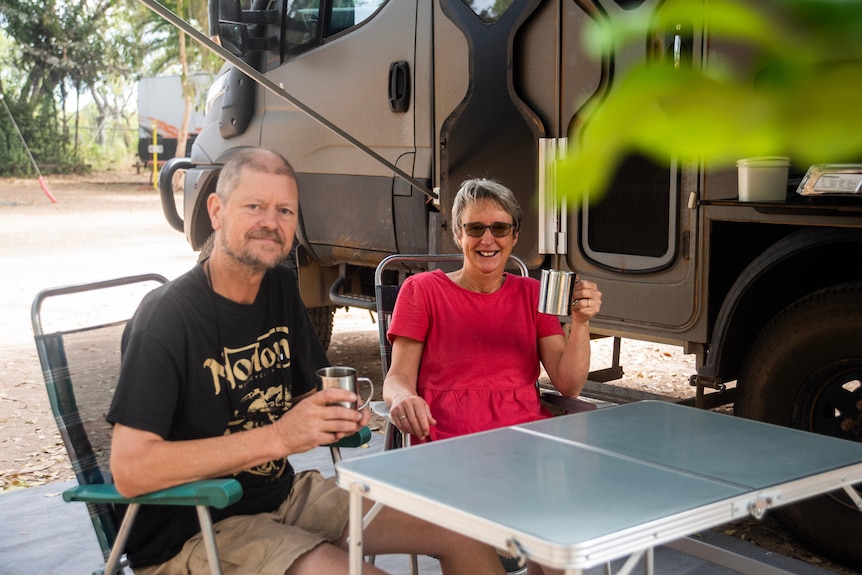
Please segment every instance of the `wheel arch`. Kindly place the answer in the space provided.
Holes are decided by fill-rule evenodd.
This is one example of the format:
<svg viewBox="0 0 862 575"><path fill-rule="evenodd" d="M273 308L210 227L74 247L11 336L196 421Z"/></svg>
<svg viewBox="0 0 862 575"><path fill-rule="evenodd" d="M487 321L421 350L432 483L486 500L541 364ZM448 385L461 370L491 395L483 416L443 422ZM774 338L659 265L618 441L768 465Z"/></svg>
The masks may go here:
<svg viewBox="0 0 862 575"><path fill-rule="evenodd" d="M191 182L186 182L186 198L191 197L191 209L184 210L190 215L186 218L186 236L194 251L199 251L204 245L213 232L211 222L207 208L207 199L210 194L215 192L221 166L213 166L206 169L198 170L196 179ZM188 190L188 186L192 186L192 191Z"/></svg>
<svg viewBox="0 0 862 575"><path fill-rule="evenodd" d="M764 326L783 309L800 298L817 290L844 282L862 280L862 231L851 229L803 228L783 237L765 250L742 271L725 296L714 323L709 340L706 361L698 370L698 378L719 382L735 380L750 345Z"/></svg>

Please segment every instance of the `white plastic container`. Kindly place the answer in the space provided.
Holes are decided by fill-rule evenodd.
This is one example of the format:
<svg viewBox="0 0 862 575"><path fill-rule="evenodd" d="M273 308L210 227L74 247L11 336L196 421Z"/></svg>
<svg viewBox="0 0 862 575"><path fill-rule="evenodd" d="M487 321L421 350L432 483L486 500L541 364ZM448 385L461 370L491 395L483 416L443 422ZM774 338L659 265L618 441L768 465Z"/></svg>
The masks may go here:
<svg viewBox="0 0 862 575"><path fill-rule="evenodd" d="M790 158L781 156L771 156L741 159L737 161L738 175L738 199L742 202L772 202L785 201L787 194L787 185L789 173Z"/></svg>

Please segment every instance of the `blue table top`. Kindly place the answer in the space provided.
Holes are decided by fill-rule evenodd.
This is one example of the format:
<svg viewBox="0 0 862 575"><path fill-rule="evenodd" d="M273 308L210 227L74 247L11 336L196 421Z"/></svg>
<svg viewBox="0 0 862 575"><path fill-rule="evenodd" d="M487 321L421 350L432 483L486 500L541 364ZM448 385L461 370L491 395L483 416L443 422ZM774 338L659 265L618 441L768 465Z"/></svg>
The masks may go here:
<svg viewBox="0 0 862 575"><path fill-rule="evenodd" d="M820 476L811 495L824 491L822 476L855 465L849 482L862 480L862 445L673 404L657 402L641 402L506 428L354 459L338 464L339 484L345 487L356 480L369 487L368 497L498 545L514 537L531 556L551 566L588 566L745 515L751 502L760 491Z"/></svg>
<svg viewBox="0 0 862 575"><path fill-rule="evenodd" d="M645 401L596 411L587 418L555 418L520 426L526 430L559 438L617 454L753 489L760 489L831 470L856 462L862 462L862 444L740 418L729 415L661 402Z"/></svg>

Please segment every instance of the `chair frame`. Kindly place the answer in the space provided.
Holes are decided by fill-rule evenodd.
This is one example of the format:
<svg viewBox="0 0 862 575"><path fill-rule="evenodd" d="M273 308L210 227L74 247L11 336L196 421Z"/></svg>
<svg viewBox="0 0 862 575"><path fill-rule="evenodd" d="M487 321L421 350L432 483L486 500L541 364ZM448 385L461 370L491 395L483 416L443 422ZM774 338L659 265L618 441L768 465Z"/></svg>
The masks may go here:
<svg viewBox="0 0 862 575"><path fill-rule="evenodd" d="M389 322L382 319L392 313L400 286L400 282L397 286L383 284L383 275L388 269L398 265L413 264L425 264L430 267L450 263L458 263L463 261L463 254L393 254L381 260L375 271L374 278L382 375L385 381L391 362L391 346L386 338ZM596 409L596 404L577 398L563 396L555 390L539 387L537 381L537 388L542 401L568 413L577 413ZM388 420L384 434L384 449L403 447L409 445L409 437L404 437L388 418L388 407L375 401L371 408L379 415ZM509 267L516 268L522 276L529 276L529 270L524 261L515 255L509 255Z"/></svg>
<svg viewBox="0 0 862 575"><path fill-rule="evenodd" d="M413 264L426 264L429 270L443 264L458 263L463 262L463 254L394 254L383 258L376 268L374 276L376 309L378 316L378 329L382 374L384 381L389 370L391 361L391 347L387 339L387 332L389 325L389 321L383 321L387 316L391 316L400 287L401 281L396 285L383 284L383 275L387 269L398 265ZM378 415L388 420L384 432L384 450L409 446L409 435L405 435L394 425L389 417L388 408L385 402L372 402L372 410ZM508 264L517 268L522 276L528 276L528 267L518 256L510 255Z"/></svg>
<svg viewBox="0 0 862 575"><path fill-rule="evenodd" d="M446 263L458 263L463 261L463 254L394 254L384 258L376 267L374 277L376 309L379 318L384 314L391 314L400 285L394 286L387 286L383 284L383 273L392 266L413 263L435 266ZM388 322L379 321L378 325L381 350L383 377L387 374L391 358L391 354L387 344L386 333ZM522 276L527 276L529 272L525 262L516 256L510 254L509 263L517 267ZM384 291L385 287L396 288L389 291Z"/></svg>
<svg viewBox="0 0 862 575"><path fill-rule="evenodd" d="M391 346L388 342L387 335L389 324L389 317L392 313L402 281L395 285L383 284L383 276L387 269L398 265L413 264L426 264L429 270L441 264L463 262L463 254L393 254L381 260L374 273L375 294L382 374L384 381L391 365ZM597 409L597 404L577 398L563 396L557 390L540 387L537 380L536 386L541 400L567 413L578 413ZM384 435L384 450L401 448L410 446L409 436L401 433L391 420L388 407L384 401L372 402L372 410L378 415L386 419ZM508 267L516 267L522 276L529 276L529 270L525 262L515 255L509 255ZM418 575L418 558L414 555L410 556L410 575ZM525 565L519 563L518 574L526 571ZM610 573L608 563L605 567L605 573Z"/></svg>
<svg viewBox="0 0 862 575"><path fill-rule="evenodd" d="M31 308L31 318L37 351L40 360L53 414L73 466L79 485L63 492L64 502L80 501L88 503L92 522L106 561L101 572L111 574L123 571L127 563L123 555L124 548L138 511L141 505L175 505L196 507L209 563L213 574L221 574L209 507L223 508L239 500L243 490L236 479L220 479L200 481L173 487L137 497L127 498L121 495L113 484L107 482L99 467L79 414L64 347L64 335L123 325L129 319L48 333L44 333L41 307L46 300L68 295L152 282L163 284L169 280L159 274L143 274L107 280L43 289L36 295ZM118 530L115 505L128 505Z"/></svg>
<svg viewBox="0 0 862 575"><path fill-rule="evenodd" d="M52 411L79 484L63 492L62 496L65 502L85 502L90 510L91 520L105 560L100 572L108 574L123 573L128 564L124 554L124 548L141 505L195 506L211 572L217 575L222 573L209 507L222 509L240 500L242 496L242 487L236 479L226 478L197 481L130 498L121 495L113 483L108 482L101 470L79 413L64 346L64 337L71 334L123 325L127 319L44 333L41 307L46 300L68 295L153 282L164 284L169 280L159 274L142 274L114 279L43 289L34 298L31 308L31 319L37 351L41 364ZM334 462L341 460L340 447L359 447L371 439L371 431L365 427L359 432L328 446ZM127 505L126 513L117 529L118 518L115 505Z"/></svg>

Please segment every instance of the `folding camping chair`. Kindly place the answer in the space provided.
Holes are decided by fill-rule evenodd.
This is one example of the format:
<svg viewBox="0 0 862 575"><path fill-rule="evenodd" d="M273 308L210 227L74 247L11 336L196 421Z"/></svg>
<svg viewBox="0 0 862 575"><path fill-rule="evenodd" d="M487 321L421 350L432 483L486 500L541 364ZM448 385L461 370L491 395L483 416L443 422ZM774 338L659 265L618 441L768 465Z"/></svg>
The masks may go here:
<svg viewBox="0 0 862 575"><path fill-rule="evenodd" d="M409 274L436 268L458 267L463 260L463 254L395 254L384 258L377 266L374 278L382 373L384 380L388 372L391 362L391 345L388 340L387 334L400 286ZM562 413L574 413L594 410L598 406L594 403L575 398L564 397L555 390L544 389L536 383L536 387L542 401ZM371 403L372 410L386 421L384 432L384 451L409 446L409 435L403 434L392 422L389 416L389 409L384 401ZM523 276L528 275L528 267L518 256L510 255L509 266L516 269ZM411 575L418 573L417 558L411 556Z"/></svg>
<svg viewBox="0 0 862 575"><path fill-rule="evenodd" d="M463 260L463 254L395 254L384 258L377 266L374 277L382 374L385 380L391 361L391 345L386 337L400 286L409 274L439 267L457 267ZM576 398L564 397L555 390L543 389L537 384L537 390L543 402L563 413L575 413L596 409L596 404ZM372 402L372 410L387 421L384 434L384 450L407 446L409 442L409 437L404 437L389 419L388 408L384 402ZM528 275L528 267L518 256L511 255L508 260L511 267L517 269L522 276Z"/></svg>
<svg viewBox="0 0 862 575"><path fill-rule="evenodd" d="M124 547L140 505L194 506L197 511L211 572L221 574L209 507L221 509L238 501L242 496L242 488L236 479L218 479L193 482L133 498L120 496L111 480L109 464L112 430L105 417L119 373L121 336L127 322L145 293L168 280L153 273L110 280L46 289L39 292L33 301L31 315L36 345L52 410L79 484L63 493L64 501L82 501L87 504L93 525L106 563L94 573L105 574L125 573ZM371 439L368 427L330 447L334 461L340 459L339 447L356 447ZM127 510L120 524L116 505L127 505ZM61 319L72 309L74 320ZM43 305L51 310L43 313Z"/></svg>

